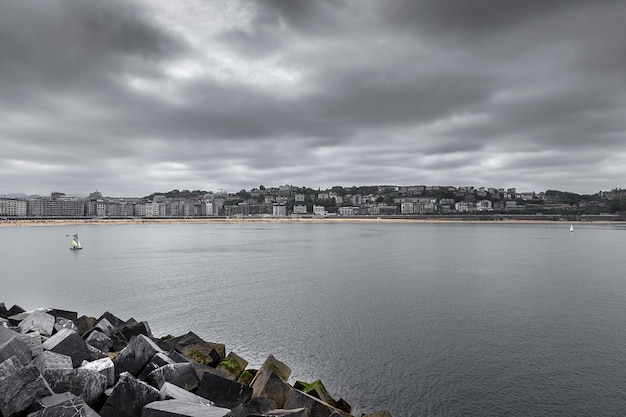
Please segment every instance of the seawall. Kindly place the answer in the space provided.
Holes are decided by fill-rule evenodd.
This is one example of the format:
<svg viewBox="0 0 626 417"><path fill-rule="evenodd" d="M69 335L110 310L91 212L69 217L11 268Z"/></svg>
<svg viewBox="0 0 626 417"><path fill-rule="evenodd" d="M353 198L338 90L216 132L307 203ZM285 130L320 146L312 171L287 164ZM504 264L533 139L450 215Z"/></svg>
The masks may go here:
<svg viewBox="0 0 626 417"><path fill-rule="evenodd" d="M154 337L147 322L133 319L123 320L108 311L97 318L84 316L72 311L49 308L26 311L17 304L8 309L0 302L0 417L88 416L93 417L164 417L255 417L272 416L295 417L353 417L351 405L344 399L331 396L321 380L288 382L292 369L271 354L258 369L249 369L247 361L218 342L204 340L191 331L183 335ZM379 410L360 417L392 417L388 410Z"/></svg>

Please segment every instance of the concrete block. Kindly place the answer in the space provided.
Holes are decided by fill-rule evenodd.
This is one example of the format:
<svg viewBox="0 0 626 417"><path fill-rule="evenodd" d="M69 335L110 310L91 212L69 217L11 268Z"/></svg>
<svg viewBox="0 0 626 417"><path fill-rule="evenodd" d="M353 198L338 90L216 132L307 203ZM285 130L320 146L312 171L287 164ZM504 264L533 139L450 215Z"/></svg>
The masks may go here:
<svg viewBox="0 0 626 417"><path fill-rule="evenodd" d="M154 370L148 376L148 381L160 389L165 382L168 382L187 390L191 391L197 387L199 383L199 379L194 366L192 363L175 363L165 365Z"/></svg>
<svg viewBox="0 0 626 417"><path fill-rule="evenodd" d="M101 417L136 417L141 415L144 406L160 399L160 394L158 390L144 382L136 379L129 372L123 372L119 377L118 381L100 412Z"/></svg>
<svg viewBox="0 0 626 417"><path fill-rule="evenodd" d="M197 404L212 405L212 402L206 399L168 382L164 382L160 390L161 400L176 400Z"/></svg>
<svg viewBox="0 0 626 417"><path fill-rule="evenodd" d="M90 362L84 361L81 365L79 369L85 369L96 372L102 375L106 378L106 386L111 388L114 384L115 380L114 367L114 362L108 357L98 359Z"/></svg>
<svg viewBox="0 0 626 417"><path fill-rule="evenodd" d="M290 385L283 381L281 377L277 375L274 371L270 370L258 374L252 383L251 387L253 391L252 398L269 398L274 404L273 408L280 409L284 407L286 399L289 394L293 389Z"/></svg>
<svg viewBox="0 0 626 417"><path fill-rule="evenodd" d="M50 351L44 351L34 359L31 363L34 366L43 374L44 371L48 369L72 369L73 365L71 357L66 355Z"/></svg>
<svg viewBox="0 0 626 417"><path fill-rule="evenodd" d="M40 400L30 408L31 413L27 417L100 417L95 411L84 402L82 398L68 392L51 395Z"/></svg>
<svg viewBox="0 0 626 417"><path fill-rule="evenodd" d="M148 375L153 371L163 366L170 364L177 363L163 352L157 352L152 358L145 366L140 374L140 375L137 377L145 382L149 382Z"/></svg>
<svg viewBox="0 0 626 417"><path fill-rule="evenodd" d="M85 342L90 345L105 353L110 351L111 347L113 346L113 342L109 336L102 332L98 330L94 330L89 333L89 335L85 338Z"/></svg>
<svg viewBox="0 0 626 417"><path fill-rule="evenodd" d="M115 368L115 374L118 375L124 372L128 372L135 376L139 375L141 371L157 352L164 353L151 339L143 335L139 335L132 340L120 353L114 360Z"/></svg>
<svg viewBox="0 0 626 417"><path fill-rule="evenodd" d="M27 365L31 361L33 357L30 345L19 336L12 338L0 345L0 362L10 358L14 356L19 360L22 365Z"/></svg>
<svg viewBox="0 0 626 417"><path fill-rule="evenodd" d="M196 394L211 401L217 406L231 409L239 405L248 401L252 396L252 389L250 387L212 373L205 373L196 391Z"/></svg>
<svg viewBox="0 0 626 417"><path fill-rule="evenodd" d="M99 373L88 369L77 368L79 369L48 369L43 372L44 377L53 391L59 393L66 392L70 392L80 397L91 407L95 407L99 405L102 396L107 386L107 378Z"/></svg>
<svg viewBox="0 0 626 417"><path fill-rule="evenodd" d="M42 398L53 394L52 390L36 367L30 365L19 369L12 374L4 378L0 379L0 412L3 416L8 417L24 412L36 401Z"/></svg>
<svg viewBox="0 0 626 417"><path fill-rule="evenodd" d="M64 354L72 358L73 367L78 367L85 360L91 360L92 354L86 343L78 334L78 333L69 329L63 329L52 336L42 344L44 349L54 352Z"/></svg>
<svg viewBox="0 0 626 417"><path fill-rule="evenodd" d="M0 363L0 379L11 375L15 373L16 371L24 366L19 360L16 356L13 356L1 362Z"/></svg>
<svg viewBox="0 0 626 417"><path fill-rule="evenodd" d="M35 310L27 315L19 324L17 328L20 333L24 334L30 332L37 332L42 335L47 337L51 336L54 330L55 317L45 312L39 310Z"/></svg>
<svg viewBox="0 0 626 417"><path fill-rule="evenodd" d="M217 369L223 370L229 375L228 378L236 381L249 363L238 355L232 352L230 352L227 357L223 360L217 365Z"/></svg>
<svg viewBox="0 0 626 417"><path fill-rule="evenodd" d="M230 411L229 409L208 405L196 404L192 404L176 400L168 400L164 401L159 401L151 403L145 406L142 411L141 417L223 417L230 416Z"/></svg>

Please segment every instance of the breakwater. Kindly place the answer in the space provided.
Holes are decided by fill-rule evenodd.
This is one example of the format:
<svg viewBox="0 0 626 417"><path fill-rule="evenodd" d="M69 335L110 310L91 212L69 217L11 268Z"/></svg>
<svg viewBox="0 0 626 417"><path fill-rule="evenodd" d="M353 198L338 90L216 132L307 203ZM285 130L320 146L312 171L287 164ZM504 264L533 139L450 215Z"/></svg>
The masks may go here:
<svg viewBox="0 0 626 417"><path fill-rule="evenodd" d="M191 331L177 336L154 337L147 322L133 319L123 320L107 311L98 318L79 316L77 312L47 308L27 311L16 305L8 309L0 302L0 417L88 416L93 417L164 417L252 417L273 416L296 417L351 417L351 406L345 399L331 397L321 380L288 382L293 370L271 354L258 369L250 369L246 360L233 352L228 353L225 344L204 340ZM380 410L361 417L392 417L388 411Z"/></svg>

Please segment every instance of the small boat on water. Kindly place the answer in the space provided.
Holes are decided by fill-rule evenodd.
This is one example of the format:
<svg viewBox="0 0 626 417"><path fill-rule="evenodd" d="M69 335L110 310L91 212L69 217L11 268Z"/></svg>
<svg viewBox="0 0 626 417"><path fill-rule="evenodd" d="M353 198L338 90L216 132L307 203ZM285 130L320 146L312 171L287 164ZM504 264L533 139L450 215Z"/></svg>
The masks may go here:
<svg viewBox="0 0 626 417"><path fill-rule="evenodd" d="M573 225L570 225L570 227L569 231L572 232L574 231L574 229Z"/></svg>
<svg viewBox="0 0 626 417"><path fill-rule="evenodd" d="M78 235L79 234L74 234L70 245L70 250L81 250L82 248L82 246L79 240Z"/></svg>

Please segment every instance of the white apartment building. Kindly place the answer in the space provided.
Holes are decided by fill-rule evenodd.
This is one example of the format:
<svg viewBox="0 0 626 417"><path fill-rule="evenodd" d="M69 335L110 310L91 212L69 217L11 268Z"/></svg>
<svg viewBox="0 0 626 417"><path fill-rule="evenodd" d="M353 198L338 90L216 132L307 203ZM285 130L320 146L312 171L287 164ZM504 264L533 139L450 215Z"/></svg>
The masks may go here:
<svg viewBox="0 0 626 417"><path fill-rule="evenodd" d="M273 217L283 217L287 215L287 209L285 205L277 203L273 205Z"/></svg>
<svg viewBox="0 0 626 417"><path fill-rule="evenodd" d="M26 216L27 212L27 203L25 200L21 200L9 198L0 198L0 216Z"/></svg>
<svg viewBox="0 0 626 417"><path fill-rule="evenodd" d="M294 205L293 212L295 214L307 214L307 209L306 205Z"/></svg>

